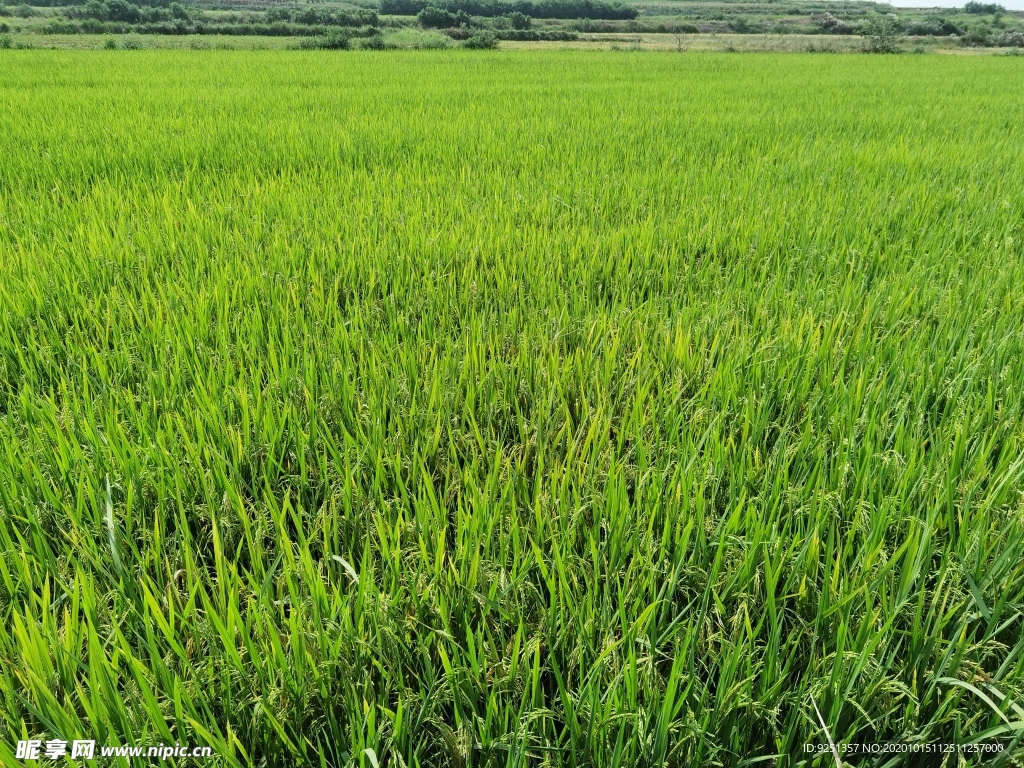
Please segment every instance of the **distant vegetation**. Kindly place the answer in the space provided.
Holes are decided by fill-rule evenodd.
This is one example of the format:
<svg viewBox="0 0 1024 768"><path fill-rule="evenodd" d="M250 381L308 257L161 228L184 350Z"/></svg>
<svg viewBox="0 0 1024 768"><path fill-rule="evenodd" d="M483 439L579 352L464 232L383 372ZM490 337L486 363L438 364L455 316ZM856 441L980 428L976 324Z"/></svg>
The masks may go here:
<svg viewBox="0 0 1024 768"><path fill-rule="evenodd" d="M376 25L378 21L378 15L375 11L363 9L344 9L313 7L303 7L294 9L284 8L272 9L267 12L266 17L269 22L281 21L312 25L344 26L357 27L365 25Z"/></svg>
<svg viewBox="0 0 1024 768"><path fill-rule="evenodd" d="M608 3L591 0L541 0L537 2L518 0L507 2L500 0L381 0L380 13L394 15L416 15L429 6L440 8L453 13L463 12L469 16L495 17L518 13L531 18L572 19L635 19L639 14L637 8L616 3Z"/></svg>
<svg viewBox="0 0 1024 768"><path fill-rule="evenodd" d="M472 19L464 10L453 12L445 8L436 7L431 5L424 8L417 13L416 17L421 26L429 28L437 28L454 27L462 25L468 25Z"/></svg>
<svg viewBox="0 0 1024 768"><path fill-rule="evenodd" d="M809 42L802 47L887 52L948 46L1024 48L1024 16L1006 12L1001 4L970 2L961 9L894 9L867 2L818 2L803 4L705 2L633 5L603 0L380 0L379 6L364 5L304 4L257 5L257 0L202 0L197 4L173 0L38 0L39 5L0 5L0 15L12 20L0 22L0 34L14 35L8 47L23 47L26 33L54 35L87 34L125 34L250 36L316 38L302 47L343 48L339 39L362 40L349 47L374 48L405 47L412 38L401 31L414 29L432 36L431 48L474 39L470 47L483 47L479 33L489 31L495 40L550 41L586 40L614 42L626 35L669 35L679 51L684 48L683 35L822 35L857 39ZM439 43L438 34L448 39Z"/></svg>
<svg viewBox="0 0 1024 768"><path fill-rule="evenodd" d="M124 0L88 0L87 4L69 7L64 11L69 19L91 19L103 21L136 22L154 22L174 20L185 20L192 18L189 9L175 1L164 7L143 6L135 5Z"/></svg>
<svg viewBox="0 0 1024 768"><path fill-rule="evenodd" d="M1002 5L996 4L986 4L975 2L968 2L964 9L967 14L981 15L996 14L1001 14L1005 13L1005 9Z"/></svg>

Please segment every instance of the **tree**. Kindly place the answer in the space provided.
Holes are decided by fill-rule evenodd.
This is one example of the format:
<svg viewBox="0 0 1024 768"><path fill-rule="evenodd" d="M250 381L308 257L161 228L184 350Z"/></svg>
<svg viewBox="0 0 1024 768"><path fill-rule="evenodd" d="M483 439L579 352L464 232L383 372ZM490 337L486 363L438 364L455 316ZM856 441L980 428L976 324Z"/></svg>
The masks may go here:
<svg viewBox="0 0 1024 768"><path fill-rule="evenodd" d="M892 14L875 14L867 20L862 30L864 36L866 40L866 51L877 53L895 53L899 51L898 42L901 36L901 30L899 26L897 17Z"/></svg>
<svg viewBox="0 0 1024 768"><path fill-rule="evenodd" d="M532 21L530 17L518 11L513 12L508 14L507 17L513 29L520 30L530 29Z"/></svg>
<svg viewBox="0 0 1024 768"><path fill-rule="evenodd" d="M964 10L966 14L983 15L999 15L1005 13L1005 8L1001 5L994 3L988 4L972 1L966 3Z"/></svg>
<svg viewBox="0 0 1024 768"><path fill-rule="evenodd" d="M698 33L699 29L695 25L687 23L675 24L671 29L671 31L674 36L677 43L677 51L681 53L684 49L684 35Z"/></svg>
<svg viewBox="0 0 1024 768"><path fill-rule="evenodd" d="M464 24L468 26L470 18L463 9L454 14L447 9L429 6L421 10L417 15L417 19L420 25L427 28L448 28L457 27Z"/></svg>

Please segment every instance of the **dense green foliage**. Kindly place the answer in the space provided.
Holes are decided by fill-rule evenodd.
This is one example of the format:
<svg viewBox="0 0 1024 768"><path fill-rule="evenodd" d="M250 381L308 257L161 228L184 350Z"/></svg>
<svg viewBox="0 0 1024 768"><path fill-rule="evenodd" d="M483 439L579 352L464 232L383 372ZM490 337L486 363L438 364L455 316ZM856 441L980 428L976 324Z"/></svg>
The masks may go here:
<svg viewBox="0 0 1024 768"><path fill-rule="evenodd" d="M875 14L866 21L861 30L865 37L867 50L876 53L895 53L899 51L898 45L901 29L897 18L891 14Z"/></svg>
<svg viewBox="0 0 1024 768"><path fill-rule="evenodd" d="M417 21L421 26L429 28L437 28L454 27L462 25L468 25L472 18L463 10L454 13L446 9L433 6L427 6L417 14Z"/></svg>
<svg viewBox="0 0 1024 768"><path fill-rule="evenodd" d="M200 35L298 37L330 37L334 36L365 37L378 35L381 30L372 26L339 28L326 25L314 26L281 22L261 23L257 22L239 23L219 23L192 18L180 20L127 24L120 22L92 20L74 21L53 20L42 26L40 30L47 34L117 34L129 32L150 35Z"/></svg>
<svg viewBox="0 0 1024 768"><path fill-rule="evenodd" d="M964 10L966 14L980 14L984 15L991 14L1000 14L1005 13L1005 8L1001 5L993 3L989 4L972 1L966 3Z"/></svg>
<svg viewBox="0 0 1024 768"><path fill-rule="evenodd" d="M377 12L363 9L331 9L327 8L275 9L259 14L235 14L214 16L197 9L173 2L168 5L135 5L125 0L88 0L86 4L69 6L62 9L63 17L52 18L38 28L45 34L103 34L133 32L144 34L177 35L231 35L236 36L317 37L317 43L336 39L379 35ZM312 47L337 47L317 44Z"/></svg>
<svg viewBox="0 0 1024 768"><path fill-rule="evenodd" d="M548 41L552 42L577 40L579 37L575 32L560 30L551 30L551 31L527 29L511 29L500 29L493 32L497 40L534 41Z"/></svg>
<svg viewBox="0 0 1024 768"><path fill-rule="evenodd" d="M402 29L420 27L413 34L440 29L452 39L464 40L483 28L493 31L498 39L547 40L581 39L579 33L601 35L582 42L589 48L619 42L664 49L665 37L638 40L636 35L724 34L765 35L764 40L739 43L745 51L756 47L796 50L814 49L887 51L948 49L954 46L981 47L1024 47L1024 14L1005 13L998 5L976 4L967 9L948 9L939 15L932 9L900 9L897 15L884 6L856 1L815 0L798 4L721 2L638 4L633 7L588 0L554 0L538 4L523 0L385 0L383 22L375 9L348 5L306 4L262 4L252 0L185 5L167 0L51 0L67 4L49 13L26 5L0 7L0 15L26 19L0 26L0 32L14 32L14 47L33 46L31 35L112 34L206 35L288 37L327 37L331 28L348 29L350 37L367 36L356 30L381 27L388 41L403 37ZM840 35L854 39L799 43L782 35ZM731 48L735 41L704 38L695 46ZM89 41L41 40L44 45L89 46Z"/></svg>
<svg viewBox="0 0 1024 768"><path fill-rule="evenodd" d="M634 19L639 14L636 8L618 3L610 3L599 0L485 0L382 0L380 10L381 14L406 15L416 15L429 6L445 9L454 13L461 11L469 15L487 17L506 16L516 12L532 18L573 19L579 18L592 19Z"/></svg>
<svg viewBox="0 0 1024 768"><path fill-rule="evenodd" d="M818 28L812 31L827 34L847 35L856 34L877 38L881 30L889 39L889 49L893 48L897 37L903 35L918 37L926 36L941 37L957 36L964 40L971 36L984 35L987 45L1007 45L1004 39L1011 39L1020 27L1018 21L1012 19L1009 25L999 21L999 27L993 28L986 19L980 21L960 15L955 19L931 14L921 15L911 15L901 11L899 15L874 13L866 15L858 14L839 15L829 12L814 16L813 20ZM768 31L766 25L746 23L746 31ZM732 28L736 30L736 24L732 22Z"/></svg>
<svg viewBox="0 0 1024 768"><path fill-rule="evenodd" d="M658 766L810 764L802 745L824 743L815 702L836 741L992 741L1019 751L1024 701L1024 134L1024 61L1013 58L432 52L389 54L1 51L0 114L0 626L0 764L13 765L12 742L30 736L213 745L220 757L203 765L330 766Z"/></svg>
<svg viewBox="0 0 1024 768"><path fill-rule="evenodd" d="M32 0L33 5L43 7L51 6L54 7L69 7L84 6L96 2L103 2L106 4L124 3L128 5L150 8L168 8L172 5L177 5L176 0L131 0L130 3L125 0Z"/></svg>
<svg viewBox="0 0 1024 768"><path fill-rule="evenodd" d="M165 35L214 35L290 37L294 36L332 39L341 35L349 37L367 37L379 34L377 12L368 9L308 8L273 8L266 12L221 14L215 15L176 2L164 3L130 2L126 0L89 0L85 3L63 6L58 16L50 16L36 28L42 34L118 34L128 32ZM333 26L345 29L332 31Z"/></svg>
<svg viewBox="0 0 1024 768"><path fill-rule="evenodd" d="M951 22L941 17L932 17L919 21L909 22L904 28L904 32L908 35L913 36L938 36L959 35L963 35L963 30Z"/></svg>
<svg viewBox="0 0 1024 768"><path fill-rule="evenodd" d="M172 3L166 7L158 7L136 6L126 0L89 0L85 5L68 7L65 12L69 19L91 19L105 21L136 22L158 22L174 20L186 20L190 18L189 9L178 3Z"/></svg>
<svg viewBox="0 0 1024 768"><path fill-rule="evenodd" d="M489 30L481 30L473 34L466 39L463 45L467 48L481 50L488 50L498 48L498 39L493 31Z"/></svg>
<svg viewBox="0 0 1024 768"><path fill-rule="evenodd" d="M513 11L504 17L508 22L512 29L521 31L529 29L532 25L532 21L530 17L518 11Z"/></svg>
<svg viewBox="0 0 1024 768"><path fill-rule="evenodd" d="M378 17L376 12L364 9L339 9L308 7L296 9L281 8L268 11L265 18L269 21L283 21L309 25L326 25L352 27L358 27L368 25L377 25Z"/></svg>
<svg viewBox="0 0 1024 768"><path fill-rule="evenodd" d="M336 50L345 50L351 48L351 35L339 30L335 30L326 35L307 38L300 43L300 48L307 49Z"/></svg>

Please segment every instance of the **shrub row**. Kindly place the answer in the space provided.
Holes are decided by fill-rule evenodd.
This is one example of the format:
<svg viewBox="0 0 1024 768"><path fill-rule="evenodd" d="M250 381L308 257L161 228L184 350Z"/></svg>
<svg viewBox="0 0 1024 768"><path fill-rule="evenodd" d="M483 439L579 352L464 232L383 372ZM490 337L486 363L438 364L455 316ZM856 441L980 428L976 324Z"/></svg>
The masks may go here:
<svg viewBox="0 0 1024 768"><path fill-rule="evenodd" d="M585 20L579 20L567 25L574 31L586 33L606 34L628 32L651 33L697 33L701 31L697 26L689 22L671 23L648 23L631 20L620 22Z"/></svg>
<svg viewBox="0 0 1024 768"><path fill-rule="evenodd" d="M15 16L21 18L31 18L39 15L35 8L24 3L18 5L9 7L0 3L0 17L8 17Z"/></svg>
<svg viewBox="0 0 1024 768"><path fill-rule="evenodd" d="M417 22L425 28L451 28L470 25L471 18L463 9L453 13L446 9L433 6L428 6L416 14Z"/></svg>
<svg viewBox="0 0 1024 768"><path fill-rule="evenodd" d="M493 31L498 40L520 41L574 41L579 39L579 35L571 31L548 31L526 30L508 29L504 30L498 29Z"/></svg>
<svg viewBox="0 0 1024 768"><path fill-rule="evenodd" d="M961 39L962 46L971 47L1001 47L1024 48L1024 32L1008 32L1000 33L988 28L979 28L968 31Z"/></svg>
<svg viewBox="0 0 1024 768"><path fill-rule="evenodd" d="M907 24L904 29L905 34L912 36L936 36L963 35L964 31L952 23L940 17L926 19L922 21L914 21Z"/></svg>
<svg viewBox="0 0 1024 768"><path fill-rule="evenodd" d="M347 31L333 30L324 35L314 36L300 42L299 48L304 49L313 49L336 50L349 49L351 46L351 40L352 36Z"/></svg>
<svg viewBox="0 0 1024 768"><path fill-rule="evenodd" d="M217 35L291 37L328 37L340 29L335 27L287 24L282 22L270 24L218 24L181 20L170 22L130 24L89 19L79 22L56 20L48 23L42 28L43 34L124 34L131 33L161 35ZM380 29L374 26L365 26L360 28L341 28L348 37L369 37L380 34Z"/></svg>
<svg viewBox="0 0 1024 768"><path fill-rule="evenodd" d="M569 31L546 31L505 29L485 30L473 29L465 27L454 27L441 30L445 35L454 40L468 40L484 32L492 33L497 40L518 41L574 41L580 39L577 33Z"/></svg>
<svg viewBox="0 0 1024 768"><path fill-rule="evenodd" d="M354 27L378 24L378 15L374 10L360 9L343 10L322 8L309 8L295 9L281 8L269 10L266 14L266 21L271 22L283 21L311 25Z"/></svg>
<svg viewBox="0 0 1024 768"><path fill-rule="evenodd" d="M497 37L493 31L487 30L481 30L472 35L463 43L463 47L473 49L485 50L488 49L494 49L498 47Z"/></svg>
<svg viewBox="0 0 1024 768"><path fill-rule="evenodd" d="M32 6L45 7L74 7L86 5L88 4L86 0L31 0ZM172 4L176 4L174 0L133 0L132 5L149 8L169 8Z"/></svg>
<svg viewBox="0 0 1024 768"><path fill-rule="evenodd" d="M943 37L958 36L961 44L968 47L1024 47L1024 31L1001 31L984 25L968 29L961 28L944 18L936 16L902 23L893 15L874 15L851 24L827 13L815 18L821 31L831 34L860 34L870 39L868 50L897 50L896 41L900 35L915 37L926 36Z"/></svg>
<svg viewBox="0 0 1024 768"><path fill-rule="evenodd" d="M454 13L446 9L429 6L417 14L417 21L423 28L446 29L461 27L482 26L479 21L475 22L472 17L462 10ZM532 19L519 12L514 12L506 16L493 17L491 27L496 30L527 32L532 26ZM542 39L540 38L522 37L505 39Z"/></svg>
<svg viewBox="0 0 1024 768"><path fill-rule="evenodd" d="M846 35L854 34L855 30L855 25L841 19L826 11L815 19L820 27L821 31L827 34Z"/></svg>
<svg viewBox="0 0 1024 768"><path fill-rule="evenodd" d="M638 9L615 3L609 3L598 0L540 0L536 3L525 0L411 0L381 0L380 13L392 15L416 15L429 6L438 7L453 13L463 12L471 16L493 17L504 16L517 12L532 18L587 19L632 19L637 17Z"/></svg>
<svg viewBox="0 0 1024 768"><path fill-rule="evenodd" d="M354 48L366 50L382 50L393 49L400 46L386 42L382 35L378 34L356 41L344 31L335 30L326 35L313 37L305 39L299 43L298 48L308 50L348 50ZM498 36L492 30L478 30L471 33L469 29L459 28L456 32L461 33L459 39L464 40L463 47L477 49L492 49L497 47Z"/></svg>
<svg viewBox="0 0 1024 768"><path fill-rule="evenodd" d="M944 18L935 16L920 20L913 20L903 24L890 17L889 22L896 32L911 36L937 36L964 35L966 31ZM866 27L870 25L871 19L861 19L854 22L838 18L829 12L813 17L821 32L828 34L844 35L865 34Z"/></svg>
<svg viewBox="0 0 1024 768"><path fill-rule="evenodd" d="M152 23L176 20L186 20L191 17L190 10L175 1L166 7L156 7L138 6L123 0L89 0L85 5L68 7L64 12L69 19L92 19L102 21L117 21L133 23L144 22Z"/></svg>
<svg viewBox="0 0 1024 768"><path fill-rule="evenodd" d="M484 33L491 34L496 40L519 41L574 41L580 39L577 33L570 31L549 31L505 29L487 30L472 29L465 27L456 27L440 30L451 39L466 41L478 37Z"/></svg>

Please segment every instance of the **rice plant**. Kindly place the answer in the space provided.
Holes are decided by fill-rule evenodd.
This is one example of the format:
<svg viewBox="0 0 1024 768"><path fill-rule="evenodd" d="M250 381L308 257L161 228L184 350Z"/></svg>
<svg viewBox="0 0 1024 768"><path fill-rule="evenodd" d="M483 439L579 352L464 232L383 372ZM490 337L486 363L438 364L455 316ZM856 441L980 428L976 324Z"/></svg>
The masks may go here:
<svg viewBox="0 0 1024 768"><path fill-rule="evenodd" d="M17 765L17 740L94 738L108 744L207 744L221 766L812 766L853 765L959 765L983 759L974 753L849 755L853 744L999 744L989 764L1020 765L1024 737L1024 90L1024 65L1010 57L865 57L554 52L142 52L2 51L0 60L0 764Z"/></svg>

